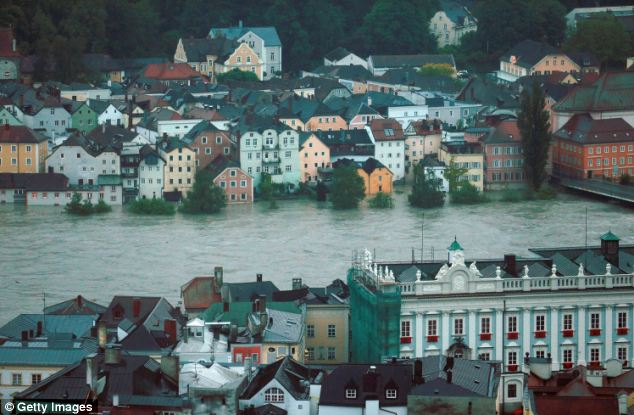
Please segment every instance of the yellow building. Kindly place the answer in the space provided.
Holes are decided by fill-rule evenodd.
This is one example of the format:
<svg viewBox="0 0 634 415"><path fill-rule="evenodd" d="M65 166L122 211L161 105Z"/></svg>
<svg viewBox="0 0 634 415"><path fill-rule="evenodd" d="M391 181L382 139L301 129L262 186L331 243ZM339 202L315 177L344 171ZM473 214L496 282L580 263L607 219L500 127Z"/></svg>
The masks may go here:
<svg viewBox="0 0 634 415"><path fill-rule="evenodd" d="M330 168L330 150L316 135L308 133L302 133L300 136L300 169L301 173L300 180L302 182L316 182L318 178L318 168Z"/></svg>
<svg viewBox="0 0 634 415"><path fill-rule="evenodd" d="M241 43L224 63L224 72L228 72L234 69L238 69L242 71L251 72L257 76L259 80L263 80L263 63L254 50L245 43Z"/></svg>
<svg viewBox="0 0 634 415"><path fill-rule="evenodd" d="M190 191L193 185L196 169L196 155L194 151L179 139L174 137L170 137L162 141L159 146L161 156L166 160L164 175L164 192L173 192L180 191L183 198Z"/></svg>
<svg viewBox="0 0 634 415"><path fill-rule="evenodd" d="M459 178L459 181L467 180L479 190L484 191L484 156L481 144L459 141L457 142L448 142L442 143L438 155L438 160L445 163L448 167L453 162L459 168L467 169L466 174Z"/></svg>
<svg viewBox="0 0 634 415"><path fill-rule="evenodd" d="M347 363L349 359L349 305L343 302L340 304L308 304L306 318L306 344L305 363L312 364L332 364Z"/></svg>
<svg viewBox="0 0 634 415"><path fill-rule="evenodd" d="M44 172L45 160L48 153L48 145L47 138L40 134L24 126L11 126L7 124L0 127L0 173L39 173Z"/></svg>
<svg viewBox="0 0 634 415"><path fill-rule="evenodd" d="M364 162L362 163L358 169L358 173L364 181L366 196L371 196L381 192L391 194L393 189L393 173L384 165L374 158L369 158Z"/></svg>

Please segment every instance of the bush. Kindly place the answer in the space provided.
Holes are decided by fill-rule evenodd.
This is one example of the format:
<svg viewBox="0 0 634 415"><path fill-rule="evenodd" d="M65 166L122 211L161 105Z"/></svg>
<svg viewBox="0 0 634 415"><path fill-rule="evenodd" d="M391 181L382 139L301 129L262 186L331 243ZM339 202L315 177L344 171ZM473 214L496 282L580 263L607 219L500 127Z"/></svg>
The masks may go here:
<svg viewBox="0 0 634 415"><path fill-rule="evenodd" d="M171 204L162 199L152 198L154 199L142 199L136 200L130 204L130 212L137 214L150 215L173 215L175 212L175 207Z"/></svg>
<svg viewBox="0 0 634 415"><path fill-rule="evenodd" d="M442 190L442 184L440 179L436 178L432 172L427 173L421 165L416 165L414 172L414 183L412 187L412 191L408 198L409 203L414 207L427 208L440 207L444 205L445 199L445 194Z"/></svg>
<svg viewBox="0 0 634 415"><path fill-rule="evenodd" d="M65 207L65 212L69 214L85 216L90 215L94 213L104 213L109 212L112 210L110 206L100 199L98 203L93 206L89 199L82 200L82 195L79 193L74 193L71 200Z"/></svg>
<svg viewBox="0 0 634 415"><path fill-rule="evenodd" d="M223 189L220 188L213 183L212 173L202 170L196 173L194 185L192 189L183 200L180 210L185 213L194 214L210 214L217 213L226 206L226 196Z"/></svg>
<svg viewBox="0 0 634 415"><path fill-rule="evenodd" d="M346 209L357 208L359 203L365 196L365 185L363 179L359 176L355 163L337 166L334 170L333 177L333 184L331 190L331 198L334 209Z"/></svg>
<svg viewBox="0 0 634 415"><path fill-rule="evenodd" d="M518 202L534 200L548 200L553 199L557 197L557 193L555 189L547 186L543 186L537 191L535 191L530 188L526 188L513 190L508 189L503 191L501 196L500 201L513 203Z"/></svg>
<svg viewBox="0 0 634 415"><path fill-rule="evenodd" d="M451 203L458 204L476 204L485 202L489 201L487 197L473 185L467 181L463 181L459 187L456 191L450 193L450 197Z"/></svg>
<svg viewBox="0 0 634 415"><path fill-rule="evenodd" d="M95 206L94 204L93 211L95 213L106 213L111 211L113 209L102 199L101 198Z"/></svg>
<svg viewBox="0 0 634 415"><path fill-rule="evenodd" d="M393 208L394 204L393 198L389 194L381 192L378 192L374 197L370 199L368 203L371 208L377 208L381 209L388 208Z"/></svg>
<svg viewBox="0 0 634 415"><path fill-rule="evenodd" d="M619 179L619 183L622 185L631 185L632 183L632 177L628 174L622 174Z"/></svg>

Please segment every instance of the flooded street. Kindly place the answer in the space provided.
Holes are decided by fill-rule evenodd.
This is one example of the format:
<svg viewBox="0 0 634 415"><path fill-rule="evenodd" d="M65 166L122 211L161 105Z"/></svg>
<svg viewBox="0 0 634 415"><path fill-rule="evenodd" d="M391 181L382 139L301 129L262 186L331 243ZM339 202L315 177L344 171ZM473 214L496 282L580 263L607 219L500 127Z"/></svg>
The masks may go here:
<svg viewBox="0 0 634 415"><path fill-rule="evenodd" d="M426 259L446 257L446 248L456 234L467 258L498 257L510 252L529 256L528 247L584 245L585 207L588 211L588 241L597 245L599 236L610 229L626 243L634 243L634 212L624 207L564 194L554 201L538 201L522 203L491 203L474 206L453 206L427 211L410 208L405 194L395 194L395 209L375 210L364 207L355 211L335 211L322 204L307 200L279 201L279 209L270 210L267 203L229 207L217 216L139 217L118 209L109 214L85 218L67 216L60 207L0 206L0 324L20 313L36 313L41 311L45 291L47 306L80 294L106 305L114 294L164 296L175 305L179 298L179 287L195 276L211 274L215 265L224 266L226 281L255 280L256 273L261 273L281 289L289 289L292 277L300 277L312 287L325 284L336 278L344 278L353 249L374 248L379 259L409 260L413 247L420 256L422 218L424 213L424 243Z"/></svg>

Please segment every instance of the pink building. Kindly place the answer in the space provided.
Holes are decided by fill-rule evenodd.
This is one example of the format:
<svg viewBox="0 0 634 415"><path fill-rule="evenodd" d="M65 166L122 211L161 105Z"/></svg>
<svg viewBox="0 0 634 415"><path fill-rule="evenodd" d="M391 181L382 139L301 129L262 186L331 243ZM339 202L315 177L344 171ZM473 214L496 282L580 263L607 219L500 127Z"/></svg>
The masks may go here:
<svg viewBox="0 0 634 415"><path fill-rule="evenodd" d="M214 184L224 190L227 198L227 204L248 204L253 203L254 194L252 177L239 167L239 163L229 158L220 155L207 165L207 169L212 173Z"/></svg>
<svg viewBox="0 0 634 415"><path fill-rule="evenodd" d="M501 121L491 129L489 133L483 137L482 142L484 146L485 160L485 179L487 189L493 190L505 187L524 185L523 162L524 157L522 148L520 132L517 125L517 121L514 119Z"/></svg>

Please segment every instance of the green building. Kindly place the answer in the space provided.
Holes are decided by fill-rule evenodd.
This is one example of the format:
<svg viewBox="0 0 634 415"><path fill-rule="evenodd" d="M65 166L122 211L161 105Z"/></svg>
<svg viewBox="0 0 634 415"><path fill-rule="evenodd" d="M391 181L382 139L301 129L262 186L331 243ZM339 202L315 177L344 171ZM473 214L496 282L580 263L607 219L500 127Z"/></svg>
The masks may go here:
<svg viewBox="0 0 634 415"><path fill-rule="evenodd" d="M15 126L19 126L24 124L6 107L2 106L0 106L0 107L0 125L9 124L7 125Z"/></svg>
<svg viewBox="0 0 634 415"><path fill-rule="evenodd" d="M400 339L399 332L401 305L401 295L397 285L383 285L379 287L369 273L365 272L362 266L355 265L349 270L347 278L350 292L350 323L351 329L350 350L352 363L376 363L387 357L399 356Z"/></svg>
<svg viewBox="0 0 634 415"><path fill-rule="evenodd" d="M71 110L71 127L80 131L87 134L93 130L97 125L97 113L84 102L74 101L73 100Z"/></svg>

